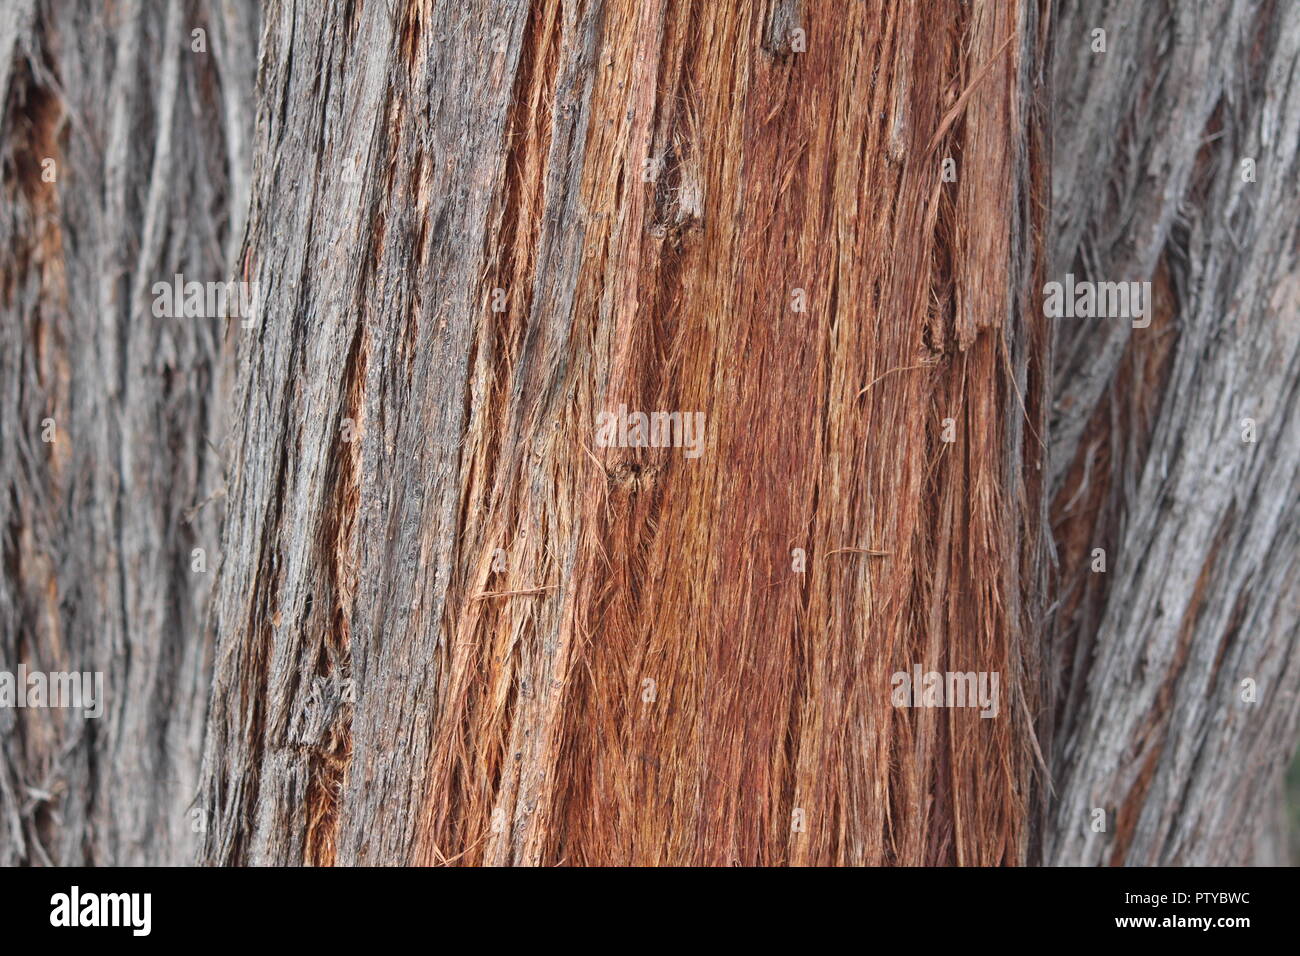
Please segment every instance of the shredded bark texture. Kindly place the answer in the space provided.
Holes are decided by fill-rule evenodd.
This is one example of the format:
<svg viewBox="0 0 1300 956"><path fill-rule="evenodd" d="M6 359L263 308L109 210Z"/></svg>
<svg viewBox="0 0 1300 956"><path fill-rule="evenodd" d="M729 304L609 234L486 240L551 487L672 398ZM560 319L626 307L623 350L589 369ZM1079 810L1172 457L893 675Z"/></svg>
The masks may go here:
<svg viewBox="0 0 1300 956"><path fill-rule="evenodd" d="M1018 863L1026 861L1043 592L1046 323L1033 298L1046 196L1038 90L1040 9L1033 3L552 3L408 7L399 18L284 4L266 22L249 247L265 292L262 330L242 353L226 553L215 618L220 639L206 795L216 812L204 859L221 863ZM999 671L1005 689L1001 716L893 707L890 676L917 663L932 671ZM596 415L617 408L703 412L705 449L597 447ZM351 160L363 171L352 185L339 178ZM942 160L952 157L961 173L945 184Z"/></svg>
<svg viewBox="0 0 1300 956"><path fill-rule="evenodd" d="M225 281L249 199L249 138L256 48L255 3L134 0L109 4L5 0L0 15L0 517L4 566L0 581L0 671L102 672L106 698L103 716L86 720L81 710L0 707L0 864L174 864L191 858L200 844L194 805L210 681L211 645L204 628L220 530L222 467L213 449L226 425L220 411L226 324L155 316L152 284L180 273L200 281ZM206 54L190 52L192 29L204 30ZM204 571L195 571L195 549L202 549Z"/></svg>
<svg viewBox="0 0 1300 956"><path fill-rule="evenodd" d="M0 667L104 672L107 711L0 708L0 864L557 865L1077 865L1277 862L1280 778L1299 724L1300 274L1300 7L1288 0L607 0L3 0L0 20ZM1048 318L1044 289L1068 274L1088 282L1151 282L1150 322ZM178 276L256 287L253 321L155 315L152 287ZM995 706L900 706L897 677L930 672L997 678ZM644 412L655 442L628 438Z"/></svg>

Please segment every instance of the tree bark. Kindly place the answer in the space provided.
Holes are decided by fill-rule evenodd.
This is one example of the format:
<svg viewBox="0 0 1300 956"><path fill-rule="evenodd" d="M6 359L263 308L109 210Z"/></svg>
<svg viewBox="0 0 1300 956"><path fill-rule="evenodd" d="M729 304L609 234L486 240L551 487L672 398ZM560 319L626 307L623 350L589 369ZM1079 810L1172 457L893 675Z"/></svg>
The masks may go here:
<svg viewBox="0 0 1300 956"><path fill-rule="evenodd" d="M256 7L250 2L133 2L101 4L12 0L0 9L0 154L4 161L0 221L0 525L5 569L0 584L0 670L102 672L105 704L102 717L86 719L82 710L0 708L0 864L160 864L192 860L197 841L190 809L197 787L212 652L203 622L212 573L195 573L194 548L215 552L221 506L203 504L221 489L220 465L211 448L225 425L218 410L225 323L154 317L151 284L179 273L200 280L225 279L247 205ZM193 29L205 30L206 54L191 51Z"/></svg>
<svg viewBox="0 0 1300 956"><path fill-rule="evenodd" d="M17 0L0 11L0 313L1 665L106 672L106 715L0 708L0 863L394 864L1178 864L1279 862L1280 777L1297 737L1300 444L1297 238L1300 10L1281 0L637 0L380 0L78 4ZM1089 281L1152 281L1154 321L1048 320L1043 286L1068 272ZM257 324L153 317L149 289L174 275L256 282ZM894 675L914 669L998 674L998 711L896 706ZM702 431L655 448L608 441L599 416L623 412L702 413Z"/></svg>
<svg viewBox="0 0 1300 956"><path fill-rule="evenodd" d="M1286 842L1253 839L1271 820L1300 717L1300 564L1300 406L1300 271L1296 270L1300 215L1300 8L1284 2L1064 4L1057 22L1053 271L1110 281L1140 279L1152 281L1156 308L1149 328L1081 321L1058 326L1052 438L1053 518L1061 569L1055 647L1059 706L1053 778L1056 798L1046 829L1045 862L1066 864L1235 865L1276 858ZM1108 52L1092 55L1088 36L1097 27L1108 29ZM1106 549L1107 573L1091 572L1093 548ZM1090 826L1093 810L1102 809L1112 824L1102 833Z"/></svg>
<svg viewBox="0 0 1300 956"><path fill-rule="evenodd" d="M215 813L203 859L211 863L1018 863L1026 859L1045 525L1041 473L1047 323L1032 299L1046 184L1036 98L1040 28L1035 4L628 3L411 4L393 18L360 8L282 6L267 16L248 249L264 292L261 330L241 351L230 498L215 619L220 638L204 797ZM914 664L1001 672L1009 688L1001 719L893 708L889 676ZM597 446L596 415L620 407L705 414L704 452ZM945 185L941 160L959 155L964 174Z"/></svg>

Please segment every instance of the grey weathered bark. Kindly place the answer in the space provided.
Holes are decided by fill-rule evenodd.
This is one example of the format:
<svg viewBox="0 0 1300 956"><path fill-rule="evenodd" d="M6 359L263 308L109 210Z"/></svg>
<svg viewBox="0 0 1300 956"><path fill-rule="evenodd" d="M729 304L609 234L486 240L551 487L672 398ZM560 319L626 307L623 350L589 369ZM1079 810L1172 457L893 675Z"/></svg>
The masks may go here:
<svg viewBox="0 0 1300 956"><path fill-rule="evenodd" d="M1059 321L1051 459L1061 580L1055 646L1060 706L1053 761L1056 800L1045 830L1045 862L1072 864L1238 864L1275 858L1280 849L1254 839L1271 822L1300 719L1300 521L1300 262L1300 5L1270 0L1207 0L1195 3L1120 0L1106 4L1065 2L1056 22L1053 277L1153 281L1156 314L1148 329L1117 321ZM1090 826L1093 809L1104 809L1111 824L1101 833ZM1106 29L1107 52L1091 52L1092 30ZM1106 549L1107 573L1091 572L1094 548ZM1257 684L1257 702L1243 700L1246 679Z"/></svg>
<svg viewBox="0 0 1300 956"><path fill-rule="evenodd" d="M1300 9L1285 0L904 0L846 5L824 0L435 0L267 2L259 52L256 2L132 0L111 6L22 0L0 7L0 534L0 666L106 671L110 710L97 722L61 711L0 711L0 863L183 863L196 849L191 807L207 825L204 863L871 862L1207 863L1277 861L1278 776L1297 736L1300 443L1297 239ZM888 670L914 660L1004 673L1002 722L902 714L888 706ZM620 400L639 408L707 409L713 437L705 470L670 456L594 447L592 416ZM1058 320L1050 349L1039 286L1069 271L1084 279L1154 281L1154 322ZM150 285L178 273L202 280L247 276L261 289L257 328L152 316ZM808 551L808 575L789 585L794 547ZM1046 524L1049 498L1058 580L1050 583ZM942 157L957 157L957 183L939 179ZM194 547L207 548L209 573L189 570ZM1049 158L1040 107L1054 103ZM1242 679L1258 682L1258 704L1240 700ZM207 30L207 53L190 51L192 29Z"/></svg>
<svg viewBox="0 0 1300 956"><path fill-rule="evenodd" d="M492 185L504 175L502 146L511 89L500 71L518 56L526 4L441 6L434 21L420 3L395 16L376 6L280 4L266 15L249 245L263 293L256 341L243 348L234 410L244 424L232 441L232 486L214 623L222 642L213 694L206 799L213 812L207 861L293 864L334 855L333 820L345 765L355 760L352 782L366 814L346 839L369 848L366 861L394 862L411 838L429 746L427 717L434 674L427 623L441 613L460 491L457 462L466 409L462 389L471 364L479 260ZM509 41L509 60L492 51L493 30ZM392 417L382 433L365 420L390 408ZM359 713L352 718L349 688L364 686ZM358 548L370 553L362 575ZM365 748L350 754L353 736Z"/></svg>
<svg viewBox="0 0 1300 956"><path fill-rule="evenodd" d="M161 864L191 860L197 840L191 815L209 686L211 648L203 624L212 572L194 573L192 550L216 548L220 508L204 502L221 491L222 475L212 447L223 431L219 358L228 329L222 320L155 318L151 285L180 273L190 280L219 281L227 278L247 203L257 13L255 2L178 2L138 0L112 4L8 0L0 8L0 191L0 514L4 567L0 587L0 670L103 672L106 708L100 719L86 719L80 710L0 708L0 864Z"/></svg>

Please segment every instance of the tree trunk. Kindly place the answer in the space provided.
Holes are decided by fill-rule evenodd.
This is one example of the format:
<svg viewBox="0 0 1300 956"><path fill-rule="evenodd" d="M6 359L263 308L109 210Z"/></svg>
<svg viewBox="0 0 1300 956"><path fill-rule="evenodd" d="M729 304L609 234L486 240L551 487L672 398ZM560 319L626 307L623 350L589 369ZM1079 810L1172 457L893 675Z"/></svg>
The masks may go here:
<svg viewBox="0 0 1300 956"><path fill-rule="evenodd" d="M1300 272L1297 267L1300 214L1300 8L1293 3L1214 0L1192 4L1123 0L1095 12L1093 4L1065 4L1057 21L1053 272L1109 281L1141 279L1153 282L1155 312L1149 327L1081 321L1058 326L1052 438L1053 521L1061 566L1055 649L1059 709L1052 777L1057 797L1046 830L1046 863L1171 865L1242 864L1274 858L1286 841L1253 839L1271 820L1300 717L1300 525L1295 518L1300 500ZM1108 28L1109 52L1094 56L1087 38L1094 27ZM1093 809L1103 809L1112 825L1100 833L1090 826ZM1106 574L1091 571L1093 548L1107 552Z"/></svg>
<svg viewBox="0 0 1300 956"><path fill-rule="evenodd" d="M247 205L256 12L253 2L132 2L104 4L7 0L0 12L0 155L4 164L0 215L0 511L5 566L0 586L0 670L102 672L104 714L87 720L82 710L0 708L0 864L173 864L191 859L198 843L189 809L195 795L210 677L211 642L203 629L212 572L196 572L195 548L215 552L220 506L202 507L223 481L213 447L223 429L219 382L225 323L155 318L150 285L179 273L204 281L225 278ZM203 29L207 53L192 52L193 29Z"/></svg>
<svg viewBox="0 0 1300 956"><path fill-rule="evenodd" d="M395 20L339 5L269 12L263 50L249 251L263 292L260 330L241 352L216 631L220 636L204 798L214 811L204 859L212 863L1017 863L1026 860L1044 536L1041 477L1047 323L1032 298L1046 185L1035 91L1040 33L1035 5L775 3L412 3ZM1009 692L999 720L892 707L889 677L914 663L1005 674ZM704 414L703 447L601 448L596 416L620 409ZM944 185L940 165L952 155L964 172Z"/></svg>
<svg viewBox="0 0 1300 956"><path fill-rule="evenodd" d="M1299 434L1296 248L1300 13L1288 2L1133 0L504 0L272 3L237 2L125 3L91 14L72 4L20 0L0 11L4 184L0 270L4 583L0 593L0 665L105 671L105 716L0 708L0 862L264 864L1053 864L1277 862L1280 773L1296 739ZM149 289L174 275L256 282L256 325L153 317ZM1044 285L1069 273L1097 282L1153 281L1153 322L1045 318ZM996 710L899 706L896 675L916 669L997 675ZM676 414L653 448L635 442L636 412Z"/></svg>

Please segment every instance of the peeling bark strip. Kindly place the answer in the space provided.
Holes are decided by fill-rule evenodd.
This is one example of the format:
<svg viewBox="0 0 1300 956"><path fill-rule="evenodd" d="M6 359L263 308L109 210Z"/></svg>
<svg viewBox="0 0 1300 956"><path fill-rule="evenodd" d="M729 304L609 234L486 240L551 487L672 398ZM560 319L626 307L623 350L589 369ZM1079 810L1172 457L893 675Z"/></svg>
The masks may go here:
<svg viewBox="0 0 1300 956"><path fill-rule="evenodd" d="M218 432L219 361L226 322L155 318L149 285L178 273L216 282L229 278L228 252L239 239L248 186L247 120L252 102L257 11L254 2L121 2L110 4L7 0L0 8L0 525L0 670L78 671L103 675L104 714L90 720L79 710L0 708L0 864L177 864L192 859L197 843L190 807L196 790L211 653L202 624L217 549L220 507L198 507L222 486L220 463L210 449ZM207 54L193 54L191 30L205 30ZM194 572L195 548L205 549L208 573Z"/></svg>
<svg viewBox="0 0 1300 956"><path fill-rule="evenodd" d="M1156 315L1147 329L1122 322L1058 321L1052 473L1061 598L1054 640L1059 703L1053 773L1056 795L1045 829L1044 862L1066 864L1194 865L1269 862L1284 843L1271 821L1300 720L1300 522L1300 259L1300 7L1291 2L1213 0L1192 4L1122 0L1097 13L1090 4L1065 4L1057 38L1053 279L1071 271L1092 279L1152 281ZM1087 39L1094 28L1107 28L1108 53L1094 58ZM1090 572L1094 548L1106 549L1107 573ZM1088 825L1096 808L1111 822L1103 833Z"/></svg>
<svg viewBox="0 0 1300 956"><path fill-rule="evenodd" d="M739 4L546 2L273 5L266 15L249 239L262 305L259 334L241 343L225 554L214 615L218 649L204 801L214 812L203 859L212 863L1014 863L1026 861L1043 558L1042 445L1047 325L1033 296L1045 195L1033 78L1041 67L1037 5L985 2ZM928 669L1000 673L1002 715L892 707L890 675L919 661ZM703 454L596 442L596 416L619 409L701 411L708 425ZM798 22L808 51L773 47ZM942 184L941 159L956 154L966 174Z"/></svg>

